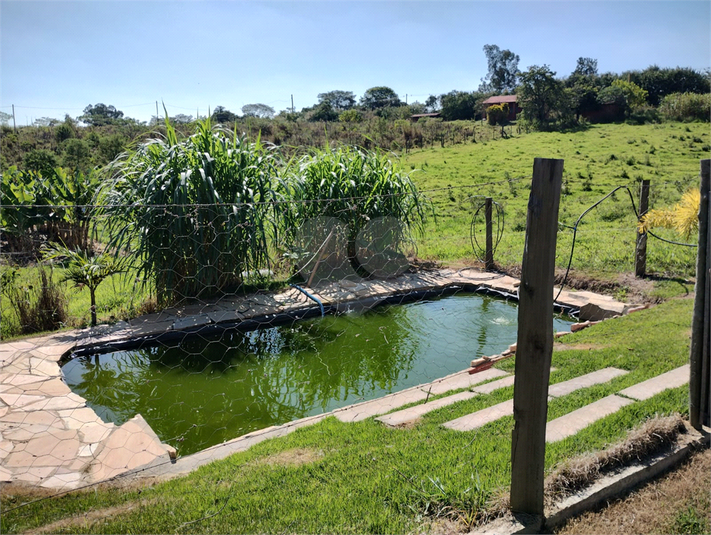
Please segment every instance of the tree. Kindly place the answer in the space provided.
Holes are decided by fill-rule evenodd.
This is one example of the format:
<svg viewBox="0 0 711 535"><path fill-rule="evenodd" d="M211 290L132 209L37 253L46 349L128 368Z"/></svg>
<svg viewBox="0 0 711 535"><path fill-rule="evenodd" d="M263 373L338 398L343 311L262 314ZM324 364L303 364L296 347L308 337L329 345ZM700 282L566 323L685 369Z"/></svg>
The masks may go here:
<svg viewBox="0 0 711 535"><path fill-rule="evenodd" d="M234 121L237 117L235 114L228 110L223 106L218 106L214 110L211 116L212 120L218 123L223 123L230 122Z"/></svg>
<svg viewBox="0 0 711 535"><path fill-rule="evenodd" d="M440 108L440 96L430 95L425 102L425 107L428 113L432 113L438 111Z"/></svg>
<svg viewBox="0 0 711 535"><path fill-rule="evenodd" d="M440 96L441 108L441 114L442 118L448 121L453 120L470 120L474 118L475 113L476 96L472 93L460 91L455 91Z"/></svg>
<svg viewBox="0 0 711 535"><path fill-rule="evenodd" d="M41 117L33 120L33 126L38 127L52 127L59 123L58 119L47 117Z"/></svg>
<svg viewBox="0 0 711 535"><path fill-rule="evenodd" d="M507 122L509 113L509 108L508 103L501 103L503 104L489 106L487 109L487 120L488 124L492 126L499 125L503 125Z"/></svg>
<svg viewBox="0 0 711 535"><path fill-rule="evenodd" d="M368 89L360 99L360 103L364 108L373 110L381 108L401 106L401 102L397 94L391 88L384 86L379 86Z"/></svg>
<svg viewBox="0 0 711 535"><path fill-rule="evenodd" d="M53 152L43 149L32 149L24 158L24 166L26 170L37 172L43 177L48 178L54 173L54 169L57 165L57 160Z"/></svg>
<svg viewBox="0 0 711 535"><path fill-rule="evenodd" d="M711 89L708 76L691 68L660 68L654 65L642 71L631 71L623 74L622 79L627 79L648 92L647 101L651 106L657 106L667 94L687 92L694 93L708 93Z"/></svg>
<svg viewBox="0 0 711 535"><path fill-rule="evenodd" d="M89 146L84 140L76 138L69 138L63 144L63 153L64 151L63 162L64 166L84 171L88 165L91 157L91 152Z"/></svg>
<svg viewBox="0 0 711 535"><path fill-rule="evenodd" d="M328 101L323 101L314 108L308 120L312 122L322 121L327 122L337 121L339 116L338 112L330 105Z"/></svg>
<svg viewBox="0 0 711 535"><path fill-rule="evenodd" d="M502 50L496 45L485 45L483 49L487 59L488 69L488 73L485 79L483 79L479 91L484 92L492 92L501 93L505 91L514 91L517 85L517 81L519 73L518 66L519 56L508 50Z"/></svg>
<svg viewBox="0 0 711 535"><path fill-rule="evenodd" d="M122 111L118 110L112 105L106 105L102 103L99 103L95 105L88 105L84 110L83 115L78 119L87 124L94 126L105 126L103 125L113 124L124 115Z"/></svg>
<svg viewBox="0 0 711 535"><path fill-rule="evenodd" d="M405 107L409 108L407 111L409 115L422 114L426 113L426 106L418 101L416 101Z"/></svg>
<svg viewBox="0 0 711 535"><path fill-rule="evenodd" d="M577 120L582 115L598 110L600 107L600 103L598 99L598 88L589 81L590 77L582 75L570 76L577 79L571 86L569 83L569 94L571 98L571 104Z"/></svg>
<svg viewBox="0 0 711 535"><path fill-rule="evenodd" d="M335 111L342 111L350 109L355 106L356 102L355 94L349 91L338 90L335 90L319 94L318 95L318 100L321 105L325 103L331 106Z"/></svg>
<svg viewBox="0 0 711 535"><path fill-rule="evenodd" d="M192 115L180 114L178 114L173 117L170 118L171 121L176 123L179 124L187 124L192 123L194 119Z"/></svg>
<svg viewBox="0 0 711 535"><path fill-rule="evenodd" d="M565 123L569 118L570 110L570 102L563 83L555 78L555 73L547 65L539 66L534 65L520 75L521 84L517 91L524 118L538 128L545 128L556 118Z"/></svg>
<svg viewBox="0 0 711 535"><path fill-rule="evenodd" d="M70 138L74 137L74 129L71 125L66 122L63 122L56 127L54 131L54 135L57 143L61 143L66 140Z"/></svg>
<svg viewBox="0 0 711 535"><path fill-rule="evenodd" d="M575 74L585 76L596 76L598 72L597 71L598 63L596 59L583 57L579 57L577 61L576 67L572 74Z"/></svg>
<svg viewBox="0 0 711 535"><path fill-rule="evenodd" d="M100 138L98 148L104 164L112 161L124 151L127 140L119 133Z"/></svg>
<svg viewBox="0 0 711 535"><path fill-rule="evenodd" d="M253 117L270 119L274 117L276 111L271 107L265 104L259 103L253 104L248 104L242 107L241 110L244 116L249 117Z"/></svg>
<svg viewBox="0 0 711 535"><path fill-rule="evenodd" d="M10 120L14 117L11 113L8 113L0 111L0 125L6 126L10 124Z"/></svg>
<svg viewBox="0 0 711 535"><path fill-rule="evenodd" d="M648 92L637 85L635 83L622 80L615 80L610 87L618 88L624 100L623 103L625 115L629 116L632 111L646 104Z"/></svg>

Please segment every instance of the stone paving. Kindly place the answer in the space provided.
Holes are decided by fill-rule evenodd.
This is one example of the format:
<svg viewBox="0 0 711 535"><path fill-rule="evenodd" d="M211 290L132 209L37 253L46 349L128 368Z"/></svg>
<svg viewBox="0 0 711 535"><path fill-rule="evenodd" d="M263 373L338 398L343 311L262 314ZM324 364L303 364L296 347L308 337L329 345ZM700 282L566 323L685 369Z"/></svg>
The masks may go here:
<svg viewBox="0 0 711 535"><path fill-rule="evenodd" d="M442 424L446 428L459 431L470 431L506 416L513 415L513 399L512 399ZM549 386L549 398L565 395L579 389L607 382L613 378L629 372L610 367Z"/></svg>
<svg viewBox="0 0 711 535"><path fill-rule="evenodd" d="M547 423L546 430L546 442L555 442L573 435L596 421L617 411L623 407L638 401L645 400L665 390L682 386L689 382L690 365L685 365L632 386L582 407ZM500 403L442 424L446 428L459 431L471 431L506 416L513 416L513 398ZM607 382L629 372L613 368L607 368L549 386L549 399L566 395L580 389ZM377 419L391 426L389 418L402 425L402 419L398 413ZM512 384L512 378L507 378L471 389L475 391L491 385L491 390L499 387L496 383L508 382ZM405 410L412 412L419 407L413 407ZM421 410L422 414L428 411ZM444 397L441 401L444 404Z"/></svg>
<svg viewBox="0 0 711 535"><path fill-rule="evenodd" d="M617 411L623 407L634 402L634 400L615 395L611 395L606 397L571 412L547 423L546 428L546 442L550 443L558 441L573 435L596 421Z"/></svg>
<svg viewBox="0 0 711 535"><path fill-rule="evenodd" d="M170 445L163 444L139 414L119 426L102 421L82 398L71 392L63 380L59 363L76 349L156 336L168 332L190 332L205 326L254 319L268 320L270 315L289 314L295 317L313 310L315 304L297 289L291 288L279 294L259 293L243 297L235 296L207 304L176 307L125 322L4 343L0 344L0 483L11 482L64 490L102 481L134 471L170 471L175 465L175 451ZM519 280L504 275L480 272L469 268L459 271L448 269L402 275L394 280L368 281L342 281L322 284L308 290L327 306L350 307L369 300L370 304L394 295L406 295L412 292L461 287L487 289L516 296ZM471 376L465 371L401 394L383 398L379 403L369 402L333 412L344 421L354 421L382 414L402 405L455 389L467 388L503 372L494 369ZM593 321L623 314L634 307L591 292L563 290L559 302L580 311L580 319ZM178 465L193 467L268 436L277 436L299 426L319 421L324 415L265 430L198 453Z"/></svg>

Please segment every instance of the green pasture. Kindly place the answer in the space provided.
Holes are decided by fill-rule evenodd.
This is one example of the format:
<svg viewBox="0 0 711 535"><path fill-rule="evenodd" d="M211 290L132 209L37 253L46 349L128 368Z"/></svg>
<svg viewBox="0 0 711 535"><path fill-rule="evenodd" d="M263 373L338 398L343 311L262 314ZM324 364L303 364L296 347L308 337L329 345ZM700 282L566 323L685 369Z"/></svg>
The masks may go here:
<svg viewBox="0 0 711 535"><path fill-rule="evenodd" d="M402 162L421 191L425 192L433 201L436 217L431 219L418 243L420 257L447 262L470 261L476 259L470 238L472 216L484 196L489 196L504 208L504 225L503 236L494 260L502 266L520 265L525 233L527 204L534 158L559 158L565 160L559 222L572 227L585 210L618 186L628 186L633 193L636 206L639 202L639 185L644 178L651 181L650 208L671 207L688 188L698 187L699 161L709 157L710 132L706 123L664 123L639 126L624 124L593 125L572 132L539 132L517 135L482 143L473 143L414 151L403 157ZM612 277L621 272L633 270L636 219L627 191L621 190L584 217L578 229L572 268L595 276ZM666 275L693 276L695 249L665 244L650 237L648 251L648 271ZM567 266L572 240L572 230L562 226L558 236L556 265L563 268ZM679 236L660 229L659 236L679 241ZM478 227L482 240L484 227Z"/></svg>

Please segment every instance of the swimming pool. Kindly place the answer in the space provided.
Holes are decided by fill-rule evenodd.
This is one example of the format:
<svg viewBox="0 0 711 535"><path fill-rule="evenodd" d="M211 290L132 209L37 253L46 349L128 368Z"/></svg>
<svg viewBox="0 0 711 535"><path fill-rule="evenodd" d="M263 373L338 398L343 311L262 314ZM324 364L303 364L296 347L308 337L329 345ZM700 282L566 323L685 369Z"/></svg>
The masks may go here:
<svg viewBox="0 0 711 535"><path fill-rule="evenodd" d="M259 429L328 411L421 384L467 368L471 360L479 356L498 354L517 340L517 304L479 294L459 293L447 297L428 299L401 305L383 305L367 311L330 315L247 332L233 329L207 335L195 333L183 340L150 345L136 349L81 355L67 362L62 369L70 389L82 396L101 418L119 425L139 412L163 441L172 444L182 456ZM572 320L556 316L554 330L568 330Z"/></svg>

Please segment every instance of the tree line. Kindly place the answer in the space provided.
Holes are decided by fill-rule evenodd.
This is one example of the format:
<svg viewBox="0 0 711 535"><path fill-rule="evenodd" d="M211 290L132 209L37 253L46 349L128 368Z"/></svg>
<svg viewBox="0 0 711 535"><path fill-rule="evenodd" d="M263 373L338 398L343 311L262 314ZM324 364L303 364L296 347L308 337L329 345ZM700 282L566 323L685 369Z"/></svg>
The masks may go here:
<svg viewBox="0 0 711 535"><path fill-rule="evenodd" d="M261 133L263 139L293 150L297 147L321 147L328 141L397 151L429 145L473 141L492 134L460 121L487 120L492 125L506 125L509 115L505 105L486 108L482 102L494 95L516 95L522 111L517 125L535 129L570 128L585 122L630 121L640 123L662 120L709 120L710 73L683 67L663 68L656 66L620 73L599 73L597 59L580 57L574 70L568 76L560 77L546 65L533 65L524 70L519 69L519 55L495 45L485 45L483 50L487 60L487 73L475 91L454 90L440 95L431 95L423 102L405 103L391 87L379 86L368 88L359 99L354 92L340 89L318 93L316 104L298 110L290 108L278 112L264 103L246 104L238 115L220 104L211 111L210 118L215 123L228 124L248 133ZM73 118L67 115L63 121L40 117L32 127L10 128L11 115L0 112L1 168L6 171L13 165L23 169L47 173L59 166L85 172L107 164L138 140L153 136L163 128L165 117L154 116L147 123L132 119L112 105L89 104L80 116ZM180 132L189 130L198 118L183 113L169 117L170 124ZM418 123L412 123L412 115L426 115Z"/></svg>

